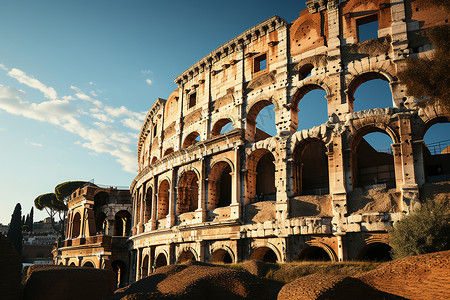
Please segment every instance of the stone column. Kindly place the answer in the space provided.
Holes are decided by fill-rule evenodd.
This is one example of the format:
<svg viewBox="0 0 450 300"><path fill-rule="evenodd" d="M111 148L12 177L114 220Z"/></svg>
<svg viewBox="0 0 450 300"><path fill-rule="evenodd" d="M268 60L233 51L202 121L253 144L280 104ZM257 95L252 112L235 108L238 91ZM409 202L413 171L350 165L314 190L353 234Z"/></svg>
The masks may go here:
<svg viewBox="0 0 450 300"><path fill-rule="evenodd" d="M157 178L155 177L153 177L153 186L152 193L153 191L152 199L152 203L151 218L150 223L151 221L151 230L156 230L157 228Z"/></svg>
<svg viewBox="0 0 450 300"><path fill-rule="evenodd" d="M136 248L136 281L140 280L141 278L141 272L142 254L142 249L138 248L137 250Z"/></svg>
<svg viewBox="0 0 450 300"><path fill-rule="evenodd" d="M169 194L169 213L167 216L167 225L169 228L175 225L176 223L176 209L175 204L176 200L175 195L175 186L177 178L176 174L176 170L177 169L173 168L171 173L171 182Z"/></svg>
<svg viewBox="0 0 450 300"><path fill-rule="evenodd" d="M241 168L240 161L240 153L239 146L234 147L234 172L231 173L232 179L232 196L230 208L230 218L233 219L240 219L241 217L241 211L240 194L241 196L240 187L240 172Z"/></svg>
<svg viewBox="0 0 450 300"><path fill-rule="evenodd" d="M140 204L139 218L138 229L138 234L144 232L144 203L143 198L144 200L144 192L143 187L142 185L139 189L139 195L138 200Z"/></svg>
<svg viewBox="0 0 450 300"><path fill-rule="evenodd" d="M206 196L207 192L206 179L206 163L204 158L202 156L201 160L200 179L199 177L198 184L199 182L198 191L199 195L198 196L198 207L196 211L195 212L197 220L201 223L205 222L207 217Z"/></svg>

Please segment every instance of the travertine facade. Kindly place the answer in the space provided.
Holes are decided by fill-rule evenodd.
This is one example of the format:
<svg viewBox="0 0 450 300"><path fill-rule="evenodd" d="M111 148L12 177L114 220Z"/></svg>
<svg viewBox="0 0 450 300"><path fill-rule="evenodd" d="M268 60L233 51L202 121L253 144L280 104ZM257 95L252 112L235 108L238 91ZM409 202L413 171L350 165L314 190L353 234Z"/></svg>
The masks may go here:
<svg viewBox="0 0 450 300"><path fill-rule="evenodd" d="M129 274L129 257L128 240L131 229L131 215L132 205L129 190L119 190L113 187L107 188L102 188L92 184L89 184L74 191L68 200L68 213L65 240L60 242L54 250L53 255L54 264L59 265L89 267L114 270L116 273L118 286L122 286L128 282Z"/></svg>
<svg viewBox="0 0 450 300"><path fill-rule="evenodd" d="M133 276L137 279L147 276L152 268L189 259L211 262L235 262L247 259L259 259L269 261L288 261L302 258L340 260L378 257L389 250L386 227L414 209L418 203L419 189L432 174L427 172L427 149L422 139L429 127L436 123L449 121L450 114L439 107L417 109L395 74L404 67L405 57L432 55L432 45L417 34L428 27L445 24L448 14L424 0L309 0L307 9L291 24L276 16L246 31L215 50L174 79L178 87L167 99L157 99L149 111L141 130L138 145L139 173L131 184L133 203L132 246ZM324 124L297 132L299 104L306 93L321 88L326 94L329 121ZM373 103L373 110L353 111L354 93L362 83L380 78L389 84L392 94L392 106L380 107ZM274 104L276 135L272 136L256 128L256 120L261 109ZM370 132L383 132L393 140L391 153L378 153L362 137ZM377 38L359 42L359 29L363 24L378 21ZM449 166L443 165L439 171L450 174ZM233 130L223 132L226 124L232 124Z"/></svg>

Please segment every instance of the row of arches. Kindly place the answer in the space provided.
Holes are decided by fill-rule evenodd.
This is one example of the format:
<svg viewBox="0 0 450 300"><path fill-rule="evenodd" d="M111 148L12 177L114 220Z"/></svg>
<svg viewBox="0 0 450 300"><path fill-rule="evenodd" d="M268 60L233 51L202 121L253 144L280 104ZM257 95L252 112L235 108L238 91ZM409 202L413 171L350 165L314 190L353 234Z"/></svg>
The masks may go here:
<svg viewBox="0 0 450 300"><path fill-rule="evenodd" d="M106 214L101 211L95 210L95 224L88 224L88 226L95 226L95 233L100 234L104 234L116 236L129 236L131 229L131 215L129 211L123 210L119 211L115 214L113 224L112 223L113 232L108 232L109 225L110 221L108 219ZM83 225L81 213L77 211L72 217L71 228L71 233L70 238L74 239L80 237L82 233L82 227ZM92 233L94 230L87 230Z"/></svg>
<svg viewBox="0 0 450 300"><path fill-rule="evenodd" d="M391 254L392 248L387 244L380 242L376 242L365 245L360 250L357 259L361 261L388 261L392 259ZM333 251L328 246L308 245L299 252L295 258L298 261L336 261L336 256ZM281 257L277 250L267 246L255 247L250 254L249 259L255 261L259 261L271 263L275 263L281 261ZM221 248L213 251L210 256L209 263L218 264L229 264L237 262L235 255L230 249L225 249ZM182 263L190 260L195 261L199 259L197 254L192 249L186 249L180 252L175 263ZM155 269L164 266L168 265L168 258L166 252L159 252L154 261L151 269ZM145 255L141 264L142 272L141 276L145 277L149 275L150 258L149 255Z"/></svg>
<svg viewBox="0 0 450 300"><path fill-rule="evenodd" d="M289 107L291 114L292 123L290 127L295 131L311 128L325 123L334 112L328 110L328 99L332 92L328 86L324 86L324 82L311 82L299 88L293 96L293 100ZM348 87L347 95L350 101L349 112L378 108L394 107L392 94L390 84L392 81L391 76L384 73L376 72L367 72L354 77ZM246 139L251 142L255 142L277 134L277 129L275 125L275 105L271 99L261 99L250 106L247 112L246 123ZM232 118L221 118L212 125L211 136L215 136L230 131L233 127L233 122ZM194 144L200 140L200 133L194 130L184 138L181 149L185 149ZM314 66L311 64L307 64L299 69L300 79L308 78ZM163 157L168 155L174 152L174 148L170 147L164 150ZM153 163L159 159L154 155L149 162Z"/></svg>

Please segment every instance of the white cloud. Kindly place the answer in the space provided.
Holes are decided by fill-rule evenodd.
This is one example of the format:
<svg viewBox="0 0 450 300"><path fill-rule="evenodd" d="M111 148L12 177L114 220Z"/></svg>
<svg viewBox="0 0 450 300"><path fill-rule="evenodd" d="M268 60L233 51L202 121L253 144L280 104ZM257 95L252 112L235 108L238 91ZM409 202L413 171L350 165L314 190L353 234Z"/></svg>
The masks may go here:
<svg viewBox="0 0 450 300"><path fill-rule="evenodd" d="M39 143L33 142L29 142L28 144L32 146L39 147L43 147L43 145Z"/></svg>
<svg viewBox="0 0 450 300"><path fill-rule="evenodd" d="M108 122L112 123L115 121L107 116L107 115L99 113L95 113L91 115L93 117L103 122Z"/></svg>
<svg viewBox="0 0 450 300"><path fill-rule="evenodd" d="M95 91L91 91L90 94L95 97L98 97L98 95Z"/></svg>
<svg viewBox="0 0 450 300"><path fill-rule="evenodd" d="M89 85L94 85L94 82L91 81L90 83L89 81Z"/></svg>
<svg viewBox="0 0 450 300"><path fill-rule="evenodd" d="M134 119L128 118L126 118L121 121L123 125L127 127L135 130L140 131L140 130L142 126L142 121Z"/></svg>
<svg viewBox="0 0 450 300"><path fill-rule="evenodd" d="M150 70L141 70L141 73L144 74L151 74L154 73Z"/></svg>
<svg viewBox="0 0 450 300"><path fill-rule="evenodd" d="M0 69L5 70L3 71L8 71L8 68L6 67L2 64L0 64Z"/></svg>
<svg viewBox="0 0 450 300"><path fill-rule="evenodd" d="M150 85L152 84L152 80L150 79L146 79L146 83Z"/></svg>
<svg viewBox="0 0 450 300"><path fill-rule="evenodd" d="M46 98L53 100L57 99L57 94L55 90L51 87L49 87L44 84L38 80L34 78L29 76L24 72L16 68L12 68L8 73L8 77L9 76L17 80L21 83L26 85L32 88L37 89L43 93Z"/></svg>

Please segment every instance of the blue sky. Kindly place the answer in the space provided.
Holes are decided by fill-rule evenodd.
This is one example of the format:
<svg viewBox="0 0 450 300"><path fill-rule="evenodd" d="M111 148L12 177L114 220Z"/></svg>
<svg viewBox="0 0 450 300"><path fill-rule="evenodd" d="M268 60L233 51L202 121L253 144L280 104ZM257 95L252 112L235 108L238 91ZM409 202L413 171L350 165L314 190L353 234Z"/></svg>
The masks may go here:
<svg viewBox="0 0 450 300"><path fill-rule="evenodd" d="M0 223L8 224L16 202L22 203L22 213L28 213L36 196L52 191L57 184L70 180L95 180L95 183L117 186L128 186L137 173L136 147L138 135L144 116L157 97L166 98L175 89L174 78L211 51L251 27L275 15L279 15L289 22L293 21L306 6L304 0L254 1L228 1L224 2L202 1L119 1L115 0L89 1L42 0L38 1L0 1L0 36L2 41L0 49L0 189ZM367 87L368 94L380 94L380 88L375 82ZM309 107L322 110L315 101L304 98L304 103L311 102ZM35 212L35 221L46 217L45 212ZM326 101L320 93L308 97ZM317 119L302 122L307 127L317 121Z"/></svg>

